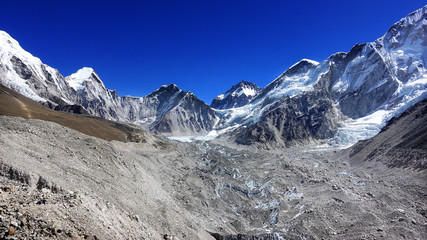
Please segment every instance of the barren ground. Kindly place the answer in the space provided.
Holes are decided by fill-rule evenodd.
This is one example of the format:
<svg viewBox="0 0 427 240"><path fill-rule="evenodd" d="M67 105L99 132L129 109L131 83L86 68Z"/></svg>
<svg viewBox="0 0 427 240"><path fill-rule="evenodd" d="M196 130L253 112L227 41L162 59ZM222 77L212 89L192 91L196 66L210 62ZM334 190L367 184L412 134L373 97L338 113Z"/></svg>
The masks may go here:
<svg viewBox="0 0 427 240"><path fill-rule="evenodd" d="M205 142L185 143L165 142L160 145L150 141L143 143L108 141L86 135L52 122L14 117L0 116L0 129L1 196L0 200L1 226L1 236L10 239L30 238L121 239L215 239L207 232L216 233L217 239L423 239L427 234L426 174L424 170L391 168L378 161L373 161L366 164L353 164L346 151L322 150L314 147L294 148L272 151L264 151L227 144Z"/></svg>

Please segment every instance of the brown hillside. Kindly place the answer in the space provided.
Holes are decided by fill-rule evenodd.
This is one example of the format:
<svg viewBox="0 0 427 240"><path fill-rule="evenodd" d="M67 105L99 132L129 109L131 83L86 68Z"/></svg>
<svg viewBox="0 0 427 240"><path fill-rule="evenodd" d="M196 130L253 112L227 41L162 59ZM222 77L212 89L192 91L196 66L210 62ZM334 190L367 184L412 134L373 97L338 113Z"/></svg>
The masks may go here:
<svg viewBox="0 0 427 240"><path fill-rule="evenodd" d="M37 119L54 122L78 131L88 135L96 137L110 141L114 140L126 142L128 141L141 142L145 142L149 134L138 127L126 124L119 123L87 115L78 115L69 113L54 111L20 94L19 93L0 84L0 115L22 117L28 119Z"/></svg>

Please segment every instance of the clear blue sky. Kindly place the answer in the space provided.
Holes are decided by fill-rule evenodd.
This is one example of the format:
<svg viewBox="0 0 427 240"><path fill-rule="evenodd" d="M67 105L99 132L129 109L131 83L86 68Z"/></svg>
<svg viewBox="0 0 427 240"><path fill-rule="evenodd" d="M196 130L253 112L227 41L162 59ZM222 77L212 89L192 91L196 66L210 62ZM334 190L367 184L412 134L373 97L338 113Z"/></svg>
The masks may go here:
<svg viewBox="0 0 427 240"><path fill-rule="evenodd" d="M337 51L349 51L354 44L373 41L384 34L395 22L427 3L420 0L287 1L249 0L239 1L227 0L209 1L205 0L191 1L182 0L170 1L163 0L141 1L120 0L116 1L33 1L5 0L1 2L0 29L7 32L20 43L22 47L66 76L85 66L94 68L108 88L117 90L120 96L126 95L143 96L155 90L164 84L175 83L182 89L192 91L201 99L209 104L215 96L222 93L241 80L251 81L263 87L294 63L303 58L321 61Z"/></svg>

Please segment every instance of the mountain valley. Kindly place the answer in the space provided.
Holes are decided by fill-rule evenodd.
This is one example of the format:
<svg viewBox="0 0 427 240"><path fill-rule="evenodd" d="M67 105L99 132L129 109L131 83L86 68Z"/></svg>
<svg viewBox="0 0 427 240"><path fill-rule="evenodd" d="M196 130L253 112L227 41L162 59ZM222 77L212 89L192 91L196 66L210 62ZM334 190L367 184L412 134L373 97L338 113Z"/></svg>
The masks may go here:
<svg viewBox="0 0 427 240"><path fill-rule="evenodd" d="M2 218L10 227L1 229L6 234L12 226L18 238L63 238L67 236L77 239L121 239L223 239L379 239L422 239L425 234L427 203L425 199L425 147L418 150L419 156L416 160L410 157L412 164L408 165L401 156L380 155L374 147L374 155L365 152L370 148L363 148L363 155L375 156L374 160L362 158L357 147L338 152L320 149L315 144L278 150L259 150L235 145L198 141L192 143L166 142L160 145L148 142L135 143L104 140L86 135L54 123L45 121L2 116L1 133ZM422 106L424 113L417 118L425 122L425 102ZM381 147L381 152L397 151L392 145L390 150ZM373 139L370 144L376 144L377 140Z"/></svg>

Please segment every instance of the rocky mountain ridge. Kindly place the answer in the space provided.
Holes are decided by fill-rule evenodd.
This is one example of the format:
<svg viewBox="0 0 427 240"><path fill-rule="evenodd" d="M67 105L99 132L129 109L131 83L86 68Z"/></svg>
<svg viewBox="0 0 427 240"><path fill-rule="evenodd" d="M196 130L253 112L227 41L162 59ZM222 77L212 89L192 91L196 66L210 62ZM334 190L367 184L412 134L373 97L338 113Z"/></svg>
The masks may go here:
<svg viewBox="0 0 427 240"><path fill-rule="evenodd" d="M266 86L260 94L246 106L245 111L237 112L246 121L235 135L238 142L254 142L251 140L271 139L265 143L276 145L288 145L301 137L291 138L292 134L290 129L283 133L282 129L287 127L288 121L283 122L284 116L300 116L300 119L308 119L298 125L300 136L304 136L304 132L312 132L304 139L330 139L330 144L345 146L373 136L378 133L390 118L399 114L420 100L427 98L427 43L426 39L427 25L427 5L404 18L392 26L386 34L372 43L357 44L347 53L336 53L320 63L304 59L291 67L270 84ZM292 110L290 106L306 95L310 95L316 92L322 92L322 98L300 105L293 105L299 107ZM329 110L319 116L317 111L313 116L307 109L321 107L324 100L330 101ZM330 133L325 135L314 133L317 124L312 124L314 118L320 119L323 131ZM271 114L281 103L283 110L278 114ZM230 113L230 119L236 118L236 113ZM232 121L231 125L240 124ZM242 136L249 139L242 140Z"/></svg>
<svg viewBox="0 0 427 240"><path fill-rule="evenodd" d="M152 93L144 97L119 96L115 90L107 89L95 71L91 68L83 68L68 77L64 77L56 70L42 63L39 59L22 49L17 41L4 32L0 32L0 53L1 57L0 72L0 80L6 86L16 90L25 96L29 97L53 109L70 111L73 105L79 105L83 107L83 111L106 119L137 124L160 135L176 134L203 135L210 131L216 120L216 114L210 109L208 105L198 99L192 93L183 91L173 84L161 87ZM180 115L179 124L174 120L176 115ZM200 109L208 109L206 111Z"/></svg>
<svg viewBox="0 0 427 240"><path fill-rule="evenodd" d="M228 133L228 137L241 143L258 143L282 146L292 144L301 140L306 141L328 139L330 144L341 146L374 136L390 118L397 115L415 103L427 97L427 72L426 68L427 50L426 34L427 30L427 5L395 23L386 34L372 43L357 44L347 53L342 52L334 54L320 63L305 58L292 66L262 90L252 83L242 81L223 94L215 98L210 106L200 100L192 93L183 91L173 84L161 87L149 95L142 97L119 96L116 91L107 89L93 69L86 67L67 77L63 77L58 71L42 63L39 59L22 49L17 41L4 32L0 32L0 80L5 86L15 89L21 93L52 108L63 109L73 109L67 105L81 105L88 113L107 119L137 124L158 135L175 136L187 136ZM293 129L299 129L297 134L292 133ZM317 99L309 96L323 96Z"/></svg>

